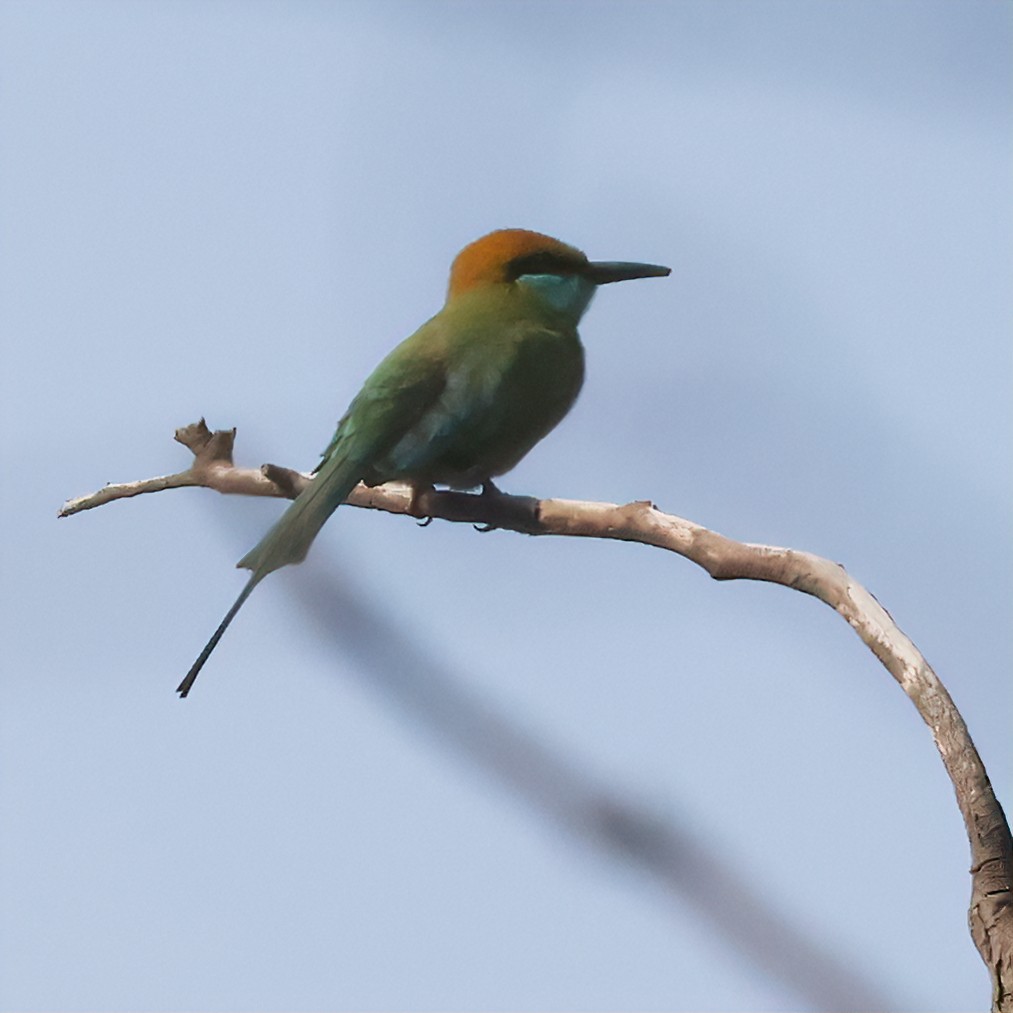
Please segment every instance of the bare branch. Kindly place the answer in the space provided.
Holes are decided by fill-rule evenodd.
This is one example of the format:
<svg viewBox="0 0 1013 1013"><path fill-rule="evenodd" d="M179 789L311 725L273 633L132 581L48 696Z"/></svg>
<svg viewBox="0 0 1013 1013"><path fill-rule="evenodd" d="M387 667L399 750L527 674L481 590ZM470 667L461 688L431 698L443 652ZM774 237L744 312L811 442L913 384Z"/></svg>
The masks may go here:
<svg viewBox="0 0 1013 1013"><path fill-rule="evenodd" d="M950 696L923 656L876 599L838 564L799 550L737 542L682 518L660 512L647 500L622 505L504 495L479 495L429 490L416 494L410 486L392 483L371 488L360 484L347 499L354 506L512 530L533 535L559 535L625 540L666 549L691 560L717 580L747 579L773 582L812 595L830 606L846 620L905 691L930 729L955 791L971 846L972 895L969 914L971 935L993 979L993 1010L1013 1011L1013 848L1008 823L964 722ZM294 498L312 480L310 476L271 464L255 470L234 467L232 454L235 430L210 432L203 420L177 430L175 438L195 454L191 468L172 475L106 487L93 494L66 502L59 516L67 516L119 499L171 488L200 485L223 493Z"/></svg>
<svg viewBox="0 0 1013 1013"><path fill-rule="evenodd" d="M193 452L194 460L188 469L171 475L119 484L110 484L92 494L67 500L57 515L65 517L100 506L112 501L173 488L204 487L224 493L263 496L286 496L293 499L299 490L293 480L282 492L282 487L266 476L265 469L242 469L234 466L232 453L236 429L211 432L202 417L198 422L177 429L173 438ZM290 475L300 475L284 469L275 469ZM305 485L309 477L300 476Z"/></svg>

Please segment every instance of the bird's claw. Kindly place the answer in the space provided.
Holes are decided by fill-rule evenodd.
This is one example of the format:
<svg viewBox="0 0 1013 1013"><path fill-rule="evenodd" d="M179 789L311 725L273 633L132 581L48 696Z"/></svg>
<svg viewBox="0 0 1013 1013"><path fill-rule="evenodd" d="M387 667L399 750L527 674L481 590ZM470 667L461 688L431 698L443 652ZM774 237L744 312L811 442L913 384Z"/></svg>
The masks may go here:
<svg viewBox="0 0 1013 1013"><path fill-rule="evenodd" d="M424 510L422 499L435 490L431 484L413 483L411 485L411 496L407 511L409 515L415 517L419 527L427 527L434 518Z"/></svg>
<svg viewBox="0 0 1013 1013"><path fill-rule="evenodd" d="M479 494L480 498L488 502L504 496L501 490L489 479L482 483L481 491ZM497 525L488 522L486 523L473 525L474 529L480 533L487 533L498 529Z"/></svg>

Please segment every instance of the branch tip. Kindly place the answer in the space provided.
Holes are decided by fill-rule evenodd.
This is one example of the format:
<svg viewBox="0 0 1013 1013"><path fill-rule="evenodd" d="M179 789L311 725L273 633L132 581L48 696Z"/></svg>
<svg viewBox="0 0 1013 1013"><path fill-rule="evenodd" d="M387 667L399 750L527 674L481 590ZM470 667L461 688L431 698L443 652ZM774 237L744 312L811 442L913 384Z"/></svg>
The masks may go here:
<svg viewBox="0 0 1013 1013"><path fill-rule="evenodd" d="M175 440L192 451L196 455L199 449L205 445L211 437L211 433L206 424L204 417L200 417L199 421L176 429L174 435Z"/></svg>

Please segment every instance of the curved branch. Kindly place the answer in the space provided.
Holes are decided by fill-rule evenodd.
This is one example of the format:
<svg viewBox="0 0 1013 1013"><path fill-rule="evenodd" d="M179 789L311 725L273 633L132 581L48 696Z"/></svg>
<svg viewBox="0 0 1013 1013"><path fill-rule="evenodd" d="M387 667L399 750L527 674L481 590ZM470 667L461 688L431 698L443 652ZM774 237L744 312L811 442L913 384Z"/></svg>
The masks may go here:
<svg viewBox="0 0 1013 1013"><path fill-rule="evenodd" d="M622 505L494 494L486 495L414 490L411 486L392 483L371 488L359 485L348 498L349 505L512 530L528 534L603 538L637 542L675 552L700 566L716 580L751 579L780 584L816 597L841 614L901 686L928 725L956 794L970 843L972 884L969 924L973 940L993 979L993 1010L1013 1011L1013 845L1008 824L960 713L928 662L873 595L837 564L808 552L734 541L688 520L660 512L648 500ZM171 488L201 486L224 493L294 498L313 479L302 473L270 464L258 469L238 469L231 460L235 430L210 432L203 420L177 430L174 438L193 452L194 462L187 470L171 475L109 487L65 503L58 516L68 516L115 500Z"/></svg>

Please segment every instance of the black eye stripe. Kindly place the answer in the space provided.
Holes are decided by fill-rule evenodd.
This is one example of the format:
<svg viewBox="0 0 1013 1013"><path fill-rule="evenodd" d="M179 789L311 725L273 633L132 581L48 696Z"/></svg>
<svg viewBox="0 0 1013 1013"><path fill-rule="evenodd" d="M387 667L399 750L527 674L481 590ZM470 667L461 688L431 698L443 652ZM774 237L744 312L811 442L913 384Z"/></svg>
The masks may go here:
<svg viewBox="0 0 1013 1013"><path fill-rule="evenodd" d="M572 260L552 253L543 251L518 257L508 266L508 276L511 281L515 280L524 275L544 274L570 275L575 273L577 267Z"/></svg>

